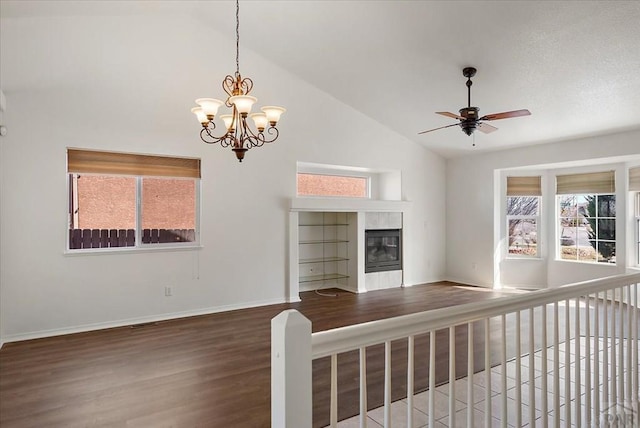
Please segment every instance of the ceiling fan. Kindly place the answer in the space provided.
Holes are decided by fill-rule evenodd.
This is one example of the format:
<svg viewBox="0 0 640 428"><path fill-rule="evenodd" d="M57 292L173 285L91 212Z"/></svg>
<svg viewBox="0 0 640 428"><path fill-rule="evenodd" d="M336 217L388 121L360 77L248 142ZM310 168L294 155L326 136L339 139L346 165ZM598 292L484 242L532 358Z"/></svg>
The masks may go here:
<svg viewBox="0 0 640 428"><path fill-rule="evenodd" d="M467 79L466 85L468 89L468 106L459 110L460 115L449 112L435 112L438 114L452 118L459 119L459 123L457 123L420 132L419 135L437 130L456 126L460 126L464 133L469 136L477 129L484 133L490 133L499 129L483 122L522 116L527 116L531 114L528 110L524 109L506 112L491 114L480 117L478 116L479 108L471 106L471 89L472 83L471 79L477 72L476 68L470 67L463 68L463 74Z"/></svg>

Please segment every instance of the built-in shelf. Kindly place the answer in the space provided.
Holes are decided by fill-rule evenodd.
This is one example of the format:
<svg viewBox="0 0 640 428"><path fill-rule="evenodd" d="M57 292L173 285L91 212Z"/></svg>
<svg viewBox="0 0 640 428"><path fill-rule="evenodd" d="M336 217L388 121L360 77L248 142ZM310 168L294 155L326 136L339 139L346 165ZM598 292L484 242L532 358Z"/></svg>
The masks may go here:
<svg viewBox="0 0 640 428"><path fill-rule="evenodd" d="M348 224L346 223L333 223L331 224L299 224L299 226L306 227L320 227L339 226L348 226Z"/></svg>
<svg viewBox="0 0 640 428"><path fill-rule="evenodd" d="M298 227L298 253L299 257L298 261L299 269L298 284L315 283L306 286L305 289L316 289L334 285L338 280L341 285L349 278L349 270L348 266L349 260L348 248L349 244L348 232L350 224L345 213L327 212L315 212L313 213L302 213Z"/></svg>
<svg viewBox="0 0 640 428"><path fill-rule="evenodd" d="M348 240L338 239L322 239L318 240L311 240L299 241L299 244L317 244L330 243L328 244L335 243L345 243L349 242Z"/></svg>
<svg viewBox="0 0 640 428"><path fill-rule="evenodd" d="M327 262L348 261L349 259L350 258L340 257L321 257L319 258L300 259L298 264L303 264L318 263Z"/></svg>
<svg viewBox="0 0 640 428"><path fill-rule="evenodd" d="M303 276L299 277L299 283L315 282L331 280L346 279L350 276L336 273L330 273L328 274L321 274L317 275Z"/></svg>

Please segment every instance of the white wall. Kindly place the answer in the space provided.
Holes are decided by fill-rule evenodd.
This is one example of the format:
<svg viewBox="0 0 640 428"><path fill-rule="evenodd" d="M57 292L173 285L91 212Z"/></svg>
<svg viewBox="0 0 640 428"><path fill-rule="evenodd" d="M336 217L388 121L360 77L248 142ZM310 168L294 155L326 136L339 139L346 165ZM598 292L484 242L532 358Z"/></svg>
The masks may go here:
<svg viewBox="0 0 640 428"><path fill-rule="evenodd" d="M442 158L409 141L242 47L241 72L254 79L259 104L285 105L288 110L280 124L281 136L275 144L250 151L241 165L229 149L206 145L198 139L199 125L190 111L194 99L203 96L223 97L220 82L225 75L235 70L234 41L186 17L116 16L111 17L3 18L0 36L3 86L10 108L3 117L10 132L2 141L1 173L1 336L5 341L225 309L285 301L287 294L288 201L295 193L296 161L402 170L402 198L414 202L405 220L416 233L406 238L406 282L413 284L440 280L444 278L445 163ZM65 256L67 195L65 174L67 146L139 153L183 155L202 157L202 250ZM173 297L164 297L164 286L173 286Z"/></svg>
<svg viewBox="0 0 640 428"><path fill-rule="evenodd" d="M626 165L621 159L640 156L640 130L620 133L541 145L452 159L447 162L447 247L446 270L448 279L489 287L498 284L537 288L560 285L624 272L626 260L623 254L628 247L625 237L631 233L625 218L619 218L618 229L623 234L618 236L618 266L577 264L570 262L556 261L554 245L555 209L553 193L556 174L590 170L613 169L617 171L617 201L626 199L625 171ZM528 169L527 173L542 171L544 198L542 221L546 222L543 252L547 259L535 260L505 260L500 231L504 219L493 207L501 202L496 200L496 195L504 194L502 182L506 173L501 170L517 167ZM619 202L619 214L626 211L624 204Z"/></svg>

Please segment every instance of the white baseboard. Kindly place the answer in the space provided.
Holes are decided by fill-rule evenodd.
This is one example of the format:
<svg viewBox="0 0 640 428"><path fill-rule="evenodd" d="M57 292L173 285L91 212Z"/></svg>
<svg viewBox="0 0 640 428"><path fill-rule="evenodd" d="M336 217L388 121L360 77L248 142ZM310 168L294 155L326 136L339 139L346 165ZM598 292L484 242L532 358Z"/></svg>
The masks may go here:
<svg viewBox="0 0 640 428"><path fill-rule="evenodd" d="M453 282L461 284L475 286L485 288L493 289L493 284L484 284L473 281L466 279L462 279L449 277L447 278L442 280L442 281L446 281Z"/></svg>
<svg viewBox="0 0 640 428"><path fill-rule="evenodd" d="M271 300L257 301L241 304L236 304L185 311L140 317L97 323L83 325L79 326L37 331L25 333L13 334L8 335L2 338L3 341L0 346L5 343L35 339L62 335L92 331L155 322L165 321L175 319L216 313L269 305L287 303L287 299L269 299Z"/></svg>

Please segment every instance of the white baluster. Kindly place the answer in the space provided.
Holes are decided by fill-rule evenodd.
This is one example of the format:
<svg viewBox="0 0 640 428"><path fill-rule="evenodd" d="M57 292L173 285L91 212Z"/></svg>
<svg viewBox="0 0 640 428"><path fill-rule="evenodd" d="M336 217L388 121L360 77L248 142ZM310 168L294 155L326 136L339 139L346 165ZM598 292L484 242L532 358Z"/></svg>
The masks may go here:
<svg viewBox="0 0 640 428"><path fill-rule="evenodd" d="M515 328L515 335L516 355L515 361L516 391L516 426L522 426L522 387L521 364L522 364L521 357L522 352L521 345L521 312L519 311L515 312L516 319Z"/></svg>
<svg viewBox="0 0 640 428"><path fill-rule="evenodd" d="M449 330L449 426L454 428L455 424L455 414L456 410L455 401L455 382L456 378L455 373L455 327L450 327Z"/></svg>
<svg viewBox="0 0 640 428"><path fill-rule="evenodd" d="M560 425L560 389L559 378L560 374L559 363L560 358L559 353L559 308L557 300L554 304L554 374L553 379L554 383L553 387L554 397L554 427L558 428Z"/></svg>
<svg viewBox="0 0 640 428"><path fill-rule="evenodd" d="M611 290L613 294L611 305L611 336L610 359L611 371L610 375L611 385L610 389L611 399L609 405L614 406L618 402L617 391L617 360L616 356L617 352L616 343L617 338L616 319L617 307L616 303L617 295L615 288Z"/></svg>
<svg viewBox="0 0 640 428"><path fill-rule="evenodd" d="M547 365L548 357L548 346L547 323L547 310L548 306L546 304L541 307L542 316L542 320L541 324L542 328L542 358L541 365L542 375L541 379L542 397L541 396L542 401L541 405L542 423L543 428L547 428L548 424L548 363Z"/></svg>
<svg viewBox="0 0 640 428"><path fill-rule="evenodd" d="M468 336L468 341L467 345L468 349L467 354L468 355L467 362L467 427L472 428L474 424L474 400L473 396L474 380L474 348L473 327L473 323L471 322L467 324Z"/></svg>
<svg viewBox="0 0 640 428"><path fill-rule="evenodd" d="M591 296L587 295L585 298L585 369L585 392L586 426L592 426L591 409L592 409L591 400L592 391L591 388L591 378L592 374L591 369L591 361L593 356L591 353L591 326L590 324L591 320L590 316L591 306Z"/></svg>
<svg viewBox="0 0 640 428"><path fill-rule="evenodd" d="M366 366L366 347L361 347L359 351L360 359L360 419L360 428L366 428L367 424L367 389Z"/></svg>
<svg viewBox="0 0 640 428"><path fill-rule="evenodd" d="M330 424L332 428L337 427L338 416L337 397L337 354L331 354L331 374L330 397Z"/></svg>
<svg viewBox="0 0 640 428"><path fill-rule="evenodd" d="M491 394L492 390L491 375L491 358L490 327L490 318L485 318L484 323L484 341L485 347L484 351L485 367L485 426L488 427L492 426L492 417Z"/></svg>
<svg viewBox="0 0 640 428"><path fill-rule="evenodd" d="M529 386L529 423L531 427L535 426L536 413L535 400L535 347L534 320L535 314L533 307L529 309ZM546 352L545 347L542 351Z"/></svg>
<svg viewBox="0 0 640 428"><path fill-rule="evenodd" d="M570 336L570 303L569 299L565 299L565 340L564 345L565 357L564 366L565 380L564 384L565 404L565 422L569 427L571 424L571 409L572 405L571 394L571 369L570 365L571 361Z"/></svg>
<svg viewBox="0 0 640 428"><path fill-rule="evenodd" d="M604 296L603 305L603 328L604 332L603 339L603 387L602 402L605 408L610 401L609 390L609 354L610 350L609 348L608 307L608 291L604 291L603 296Z"/></svg>
<svg viewBox="0 0 640 428"><path fill-rule="evenodd" d="M603 333L601 333L600 322L600 293L596 291L595 296L594 319L594 372L593 377L594 381L593 383L594 387L593 408L593 415L592 419L594 423L598 421L600 416L600 392L601 388L600 371L600 338Z"/></svg>
<svg viewBox="0 0 640 428"><path fill-rule="evenodd" d="M624 347L625 343L624 324L624 290L621 286L619 290L620 295L619 304L619 328L618 355L619 378L618 391L618 403L625 404L625 394L624 381L625 377L624 368Z"/></svg>
<svg viewBox="0 0 640 428"><path fill-rule="evenodd" d="M429 426L431 428L435 428L435 359L436 331L430 331L430 337L429 342L430 342L429 365L429 402L428 406Z"/></svg>
<svg viewBox="0 0 640 428"><path fill-rule="evenodd" d="M576 417L575 424L577 427L581 426L581 360L581 352L580 345L581 347L580 316L580 305L581 301L580 297L576 297L575 302L575 322L574 326L575 336L575 378L575 413Z"/></svg>
<svg viewBox="0 0 640 428"><path fill-rule="evenodd" d="M501 366L502 370L501 387L501 400L502 404L501 423L501 427L506 428L507 426L507 416L508 412L507 405L508 401L507 396L507 376L506 353L506 316L503 314L501 317L501 340Z"/></svg>
<svg viewBox="0 0 640 428"><path fill-rule="evenodd" d="M384 384L384 428L391 428L391 360L391 342L386 340L385 345L385 361Z"/></svg>
<svg viewBox="0 0 640 428"><path fill-rule="evenodd" d="M413 426L413 412L414 380L414 336L408 336L408 346L407 377L407 427L412 428Z"/></svg>
<svg viewBox="0 0 640 428"><path fill-rule="evenodd" d="M632 362L632 320L633 308L631 300L631 285L626 285L626 292L627 300L626 298L627 328L627 333L625 342L626 346L626 374L627 372L626 381L626 399L630 402L632 402L632 373L633 369Z"/></svg>

